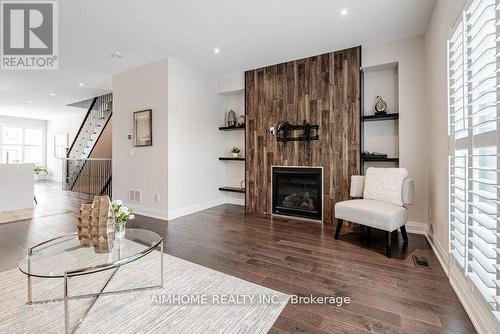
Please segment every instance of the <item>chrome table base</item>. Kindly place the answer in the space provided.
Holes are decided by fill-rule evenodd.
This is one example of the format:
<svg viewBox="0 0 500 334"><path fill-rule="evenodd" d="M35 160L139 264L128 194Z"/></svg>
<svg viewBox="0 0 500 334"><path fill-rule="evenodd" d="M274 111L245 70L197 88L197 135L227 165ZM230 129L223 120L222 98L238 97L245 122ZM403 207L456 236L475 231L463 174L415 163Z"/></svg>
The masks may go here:
<svg viewBox="0 0 500 334"><path fill-rule="evenodd" d="M65 333L67 334L75 332L94 305L100 295L109 295L129 292L153 289L164 288L164 254L163 237L154 249L153 247L149 252L142 254L142 257L150 253L154 250L159 248L160 254L160 284L153 286L133 288L114 291L104 291L111 280L122 264L106 265L73 271L68 271L64 273L64 297L46 300L33 301L32 292L32 276L28 274L28 289L27 304L37 304L63 301L64 309ZM99 272L114 269L110 276L103 285L98 293L69 296L69 278L76 277L85 274ZM69 301L73 299L81 299L84 298L93 298L92 302L80 319L79 318L75 327L71 328L69 318ZM30 258L35 248L50 241L65 237L65 236L52 239L32 247L28 251L28 268L30 268Z"/></svg>

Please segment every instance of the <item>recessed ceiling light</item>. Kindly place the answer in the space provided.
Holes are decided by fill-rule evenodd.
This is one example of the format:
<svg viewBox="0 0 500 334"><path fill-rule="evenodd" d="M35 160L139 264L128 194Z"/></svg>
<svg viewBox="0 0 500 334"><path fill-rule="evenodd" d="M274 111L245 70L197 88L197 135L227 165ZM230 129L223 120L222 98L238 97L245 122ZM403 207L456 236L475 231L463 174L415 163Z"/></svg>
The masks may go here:
<svg viewBox="0 0 500 334"><path fill-rule="evenodd" d="M57 96L55 95L57 94L53 93L48 94L51 96Z"/></svg>
<svg viewBox="0 0 500 334"><path fill-rule="evenodd" d="M83 87L85 84L82 82L81 81L78 85L81 87Z"/></svg>
<svg viewBox="0 0 500 334"><path fill-rule="evenodd" d="M27 101L28 104L33 104L34 102L30 100L31 101Z"/></svg>
<svg viewBox="0 0 500 334"><path fill-rule="evenodd" d="M348 14L348 9L346 8L342 9L341 8L340 15L345 16Z"/></svg>
<svg viewBox="0 0 500 334"><path fill-rule="evenodd" d="M216 54L219 54L220 53L220 49L218 48L214 48L213 52Z"/></svg>
<svg viewBox="0 0 500 334"><path fill-rule="evenodd" d="M114 51L111 55L114 58L122 58L124 56L124 52L119 50Z"/></svg>

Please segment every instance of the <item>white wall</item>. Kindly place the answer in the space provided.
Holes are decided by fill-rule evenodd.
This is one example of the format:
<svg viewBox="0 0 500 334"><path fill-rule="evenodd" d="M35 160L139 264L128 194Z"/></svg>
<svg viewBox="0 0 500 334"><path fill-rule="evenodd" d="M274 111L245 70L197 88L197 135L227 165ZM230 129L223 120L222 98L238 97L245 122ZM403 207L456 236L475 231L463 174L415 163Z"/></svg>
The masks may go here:
<svg viewBox="0 0 500 334"><path fill-rule="evenodd" d="M217 79L217 92L221 94L230 94L234 92L240 92L244 91L245 86L244 77L244 73L234 73L236 74L227 75L223 77Z"/></svg>
<svg viewBox="0 0 500 334"><path fill-rule="evenodd" d="M411 177L415 179L416 185L416 204L409 207L409 231L416 230L423 232L424 224L427 219L427 204L428 200L427 183L428 139L426 102L425 87L424 38L421 36L384 45L362 45L362 65L365 67L388 63L399 62L399 150L400 166L407 169Z"/></svg>
<svg viewBox="0 0 500 334"><path fill-rule="evenodd" d="M449 276L450 282L479 333L500 333L500 325L494 318L489 308L469 280L463 277L463 271L459 270L448 255L449 234L448 225L448 166L449 144L447 117L448 110L447 71L447 40L452 27L467 0L438 0L436 4L429 22L425 36L426 92L427 121L429 141L429 161L427 165L428 169L429 186L428 190L429 202L432 209L431 229L427 233L435 252Z"/></svg>
<svg viewBox="0 0 500 334"><path fill-rule="evenodd" d="M166 58L113 76L113 145L112 149L113 163L113 199L121 199L138 213L160 218L166 219L168 215L167 184L167 173L168 139L167 135L168 119L168 59ZM133 133L133 112L152 108L153 134L153 145L149 147L134 147L132 141L127 136ZM143 203L135 203L128 200L128 189L139 190L143 192ZM179 124L186 130L186 124Z"/></svg>
<svg viewBox="0 0 500 334"><path fill-rule="evenodd" d="M81 110L75 109L75 112L67 116L49 120L47 122L47 133L46 137L47 149L47 168L48 172L47 179L55 181L62 181L62 163L60 159L55 158L54 153L54 141L56 135L69 134L68 148L71 145L85 117L87 110L82 108Z"/></svg>
<svg viewBox="0 0 500 334"><path fill-rule="evenodd" d="M169 85L168 94L168 194L168 203L169 219L171 219L216 205L222 204L224 195L217 189L222 183L223 170L221 170L218 159L223 147L222 135L217 127L224 123L224 110L222 98L217 92L217 84L215 79L175 59L169 58L168 81Z"/></svg>

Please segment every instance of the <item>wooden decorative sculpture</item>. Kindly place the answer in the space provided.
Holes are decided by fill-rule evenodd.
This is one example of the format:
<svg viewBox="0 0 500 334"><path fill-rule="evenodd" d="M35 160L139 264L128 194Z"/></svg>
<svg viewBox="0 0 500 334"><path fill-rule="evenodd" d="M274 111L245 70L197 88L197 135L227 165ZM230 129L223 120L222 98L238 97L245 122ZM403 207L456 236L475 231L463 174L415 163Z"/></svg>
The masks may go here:
<svg viewBox="0 0 500 334"><path fill-rule="evenodd" d="M88 247L92 246L91 237L91 222L92 202L85 202L81 204L79 218L78 216L77 225L78 237L80 241L81 247Z"/></svg>
<svg viewBox="0 0 500 334"><path fill-rule="evenodd" d="M112 210L111 206L111 202L108 196L95 196L92 206L91 233L93 246L96 253L107 253L111 251L113 246L115 235L114 222Z"/></svg>

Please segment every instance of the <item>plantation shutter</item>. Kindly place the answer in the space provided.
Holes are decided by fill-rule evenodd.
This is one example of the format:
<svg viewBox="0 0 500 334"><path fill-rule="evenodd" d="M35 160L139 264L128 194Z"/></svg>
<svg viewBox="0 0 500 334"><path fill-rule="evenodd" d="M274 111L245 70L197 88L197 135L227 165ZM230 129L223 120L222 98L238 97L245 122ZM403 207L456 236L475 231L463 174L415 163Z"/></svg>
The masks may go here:
<svg viewBox="0 0 500 334"><path fill-rule="evenodd" d="M499 7L500 0L474 0L464 12L460 21L454 29L449 41L449 87L450 175L450 252L458 265L464 269L464 275L470 279L498 317L500 308L500 257L499 200L500 190L498 185L499 169L498 134L497 129L499 121L498 112L500 68L497 60L500 55L500 46L497 46L497 40L500 36Z"/></svg>
<svg viewBox="0 0 500 334"><path fill-rule="evenodd" d="M465 269L466 261L466 183L465 178L466 174L467 150L454 150L456 140L467 136L466 126L465 97L465 79L466 73L464 55L465 43L464 24L464 20L460 20L455 29L449 41L449 132L451 140L452 152L450 160L450 251L460 266Z"/></svg>

